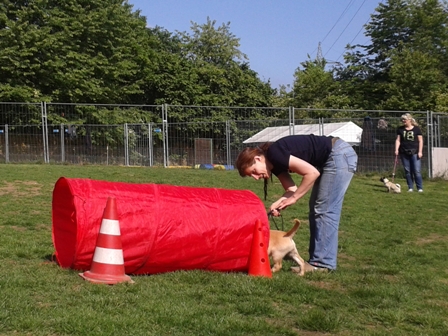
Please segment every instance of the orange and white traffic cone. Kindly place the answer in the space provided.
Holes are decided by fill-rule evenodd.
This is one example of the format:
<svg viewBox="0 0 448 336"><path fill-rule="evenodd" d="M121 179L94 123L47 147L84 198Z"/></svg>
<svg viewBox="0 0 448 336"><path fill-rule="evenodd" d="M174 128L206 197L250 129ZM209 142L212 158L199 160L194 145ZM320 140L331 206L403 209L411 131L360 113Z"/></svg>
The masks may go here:
<svg viewBox="0 0 448 336"><path fill-rule="evenodd" d="M103 217L90 270L83 273L79 273L80 276L89 281L95 283L115 284L123 282L127 282L134 283L129 276L125 275L123 254L120 229L115 198L109 197L103 215Z"/></svg>
<svg viewBox="0 0 448 336"><path fill-rule="evenodd" d="M262 231L261 221L257 220L255 226L249 259L249 267L248 274L252 276L261 276L265 277L272 278L272 272L270 266L268 254L268 246L264 243Z"/></svg>

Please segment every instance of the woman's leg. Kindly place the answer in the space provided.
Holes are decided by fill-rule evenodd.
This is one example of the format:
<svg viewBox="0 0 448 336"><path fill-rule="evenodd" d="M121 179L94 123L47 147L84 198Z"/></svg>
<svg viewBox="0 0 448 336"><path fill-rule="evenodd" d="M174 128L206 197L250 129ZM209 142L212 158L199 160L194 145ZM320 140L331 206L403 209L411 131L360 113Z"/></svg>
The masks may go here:
<svg viewBox="0 0 448 336"><path fill-rule="evenodd" d="M422 179L421 170L421 159L419 159L417 154L416 154L412 156L411 161L411 172L416 185L418 190L423 189Z"/></svg>
<svg viewBox="0 0 448 336"><path fill-rule="evenodd" d="M338 239L338 230L344 196L356 169L357 161L357 155L349 144L342 141L337 141L323 170L318 184L313 187L310 203L310 209L313 208L310 212L310 233L313 235L310 238L310 264L320 267L325 267L331 269L336 269L337 263Z"/></svg>
<svg viewBox="0 0 448 336"><path fill-rule="evenodd" d="M400 154L400 156L405 173L405 177L407 182L408 189L413 189L413 177L411 173L411 166L410 157L404 154Z"/></svg>
<svg viewBox="0 0 448 336"><path fill-rule="evenodd" d="M309 228L310 232L309 245L309 254L310 256L314 255L315 246L316 234L315 208L316 201L319 190L320 183L321 179L321 177L319 177L315 182L312 189L309 201Z"/></svg>

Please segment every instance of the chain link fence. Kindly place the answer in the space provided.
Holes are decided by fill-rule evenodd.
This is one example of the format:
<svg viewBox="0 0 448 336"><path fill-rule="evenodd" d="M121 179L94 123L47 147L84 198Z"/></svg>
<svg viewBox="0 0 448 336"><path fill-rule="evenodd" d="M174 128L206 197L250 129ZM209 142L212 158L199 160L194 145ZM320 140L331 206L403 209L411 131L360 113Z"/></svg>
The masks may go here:
<svg viewBox="0 0 448 336"><path fill-rule="evenodd" d="M448 146L448 115L444 113L413 111L340 110L289 108L223 107L164 105L131 105L34 103L0 103L0 163L56 163L142 166L184 167L231 169L240 150L246 146L253 146L291 134L309 134L338 136L351 143L359 155L358 171L362 173L374 172L384 173L392 170L394 162L394 148L397 127L401 125L400 116L408 112L416 119L424 134L423 170L431 177L445 175L443 160L435 160L439 155L445 155L444 148Z"/></svg>

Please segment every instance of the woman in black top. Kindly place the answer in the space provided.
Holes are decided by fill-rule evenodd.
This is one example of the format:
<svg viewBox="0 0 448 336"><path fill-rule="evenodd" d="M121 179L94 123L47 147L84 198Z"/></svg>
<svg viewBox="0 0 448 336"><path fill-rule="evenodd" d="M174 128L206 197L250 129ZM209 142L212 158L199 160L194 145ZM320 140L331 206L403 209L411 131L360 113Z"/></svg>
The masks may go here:
<svg viewBox="0 0 448 336"><path fill-rule="evenodd" d="M399 155L405 171L405 175L408 187L408 191L412 193L414 182L415 182L418 192L423 192L423 188L421 170L421 162L423 146L423 138L421 130L413 117L408 113L401 115L402 126L397 129L397 136L395 144L395 155Z"/></svg>
<svg viewBox="0 0 448 336"><path fill-rule="evenodd" d="M265 179L265 197L266 195L266 184L272 174L277 176L285 190L284 194L270 206L269 211L274 216L280 216L279 211L293 204L301 198L312 188L309 204L310 239L309 252L309 262L305 266L305 272L320 270L336 270L338 245L338 230L344 196L356 169L357 161L357 156L352 147L341 139L323 136L305 135L295 135L282 138L273 143L266 143L260 147L246 148L238 156L235 165L242 177L251 176L257 180L261 178ZM289 172L297 173L302 176L301 183L297 187Z"/></svg>

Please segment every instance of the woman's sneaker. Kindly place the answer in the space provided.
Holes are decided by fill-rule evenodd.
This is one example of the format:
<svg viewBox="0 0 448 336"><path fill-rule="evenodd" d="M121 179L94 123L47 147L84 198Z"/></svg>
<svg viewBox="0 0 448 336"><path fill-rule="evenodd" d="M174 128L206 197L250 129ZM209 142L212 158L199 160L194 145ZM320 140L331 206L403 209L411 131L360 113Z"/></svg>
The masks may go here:
<svg viewBox="0 0 448 336"><path fill-rule="evenodd" d="M409 189L408 192L413 192L413 189Z"/></svg>
<svg viewBox="0 0 448 336"><path fill-rule="evenodd" d="M331 271L327 268L321 267L316 267L312 265L307 262L305 262L304 267L304 271L305 273L312 272L328 272ZM294 268L292 266L291 269L293 269L293 272L295 272Z"/></svg>
<svg viewBox="0 0 448 336"><path fill-rule="evenodd" d="M423 192L423 189L419 189L418 192L421 193Z"/></svg>

